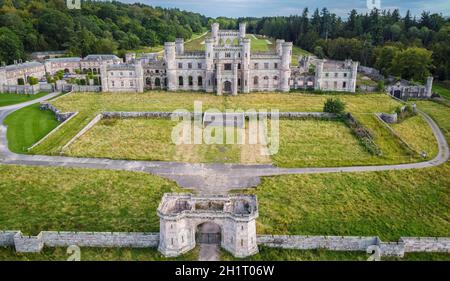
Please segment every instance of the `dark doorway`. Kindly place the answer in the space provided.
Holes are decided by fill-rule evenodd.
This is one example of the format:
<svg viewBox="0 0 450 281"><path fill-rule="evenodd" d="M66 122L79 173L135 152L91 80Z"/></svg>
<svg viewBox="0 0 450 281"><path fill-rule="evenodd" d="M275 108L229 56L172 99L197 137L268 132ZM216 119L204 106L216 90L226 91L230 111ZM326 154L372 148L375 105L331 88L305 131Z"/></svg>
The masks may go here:
<svg viewBox="0 0 450 281"><path fill-rule="evenodd" d="M196 239L198 244L220 244L221 242L221 231L220 226L214 223L207 222L198 226Z"/></svg>
<svg viewBox="0 0 450 281"><path fill-rule="evenodd" d="M232 85L230 81L225 81L224 84L223 92L227 94L231 94L232 90Z"/></svg>

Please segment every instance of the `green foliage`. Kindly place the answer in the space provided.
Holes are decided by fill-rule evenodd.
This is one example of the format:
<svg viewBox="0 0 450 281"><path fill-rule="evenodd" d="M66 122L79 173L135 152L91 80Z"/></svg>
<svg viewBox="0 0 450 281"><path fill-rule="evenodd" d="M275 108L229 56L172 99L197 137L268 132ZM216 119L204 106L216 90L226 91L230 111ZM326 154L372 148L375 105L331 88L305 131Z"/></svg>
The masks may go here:
<svg viewBox="0 0 450 281"><path fill-rule="evenodd" d="M18 78L18 82L17 80L18 85L25 85L25 82L23 78Z"/></svg>
<svg viewBox="0 0 450 281"><path fill-rule="evenodd" d="M422 48L413 47L397 52L392 61L392 74L399 76L405 79L412 79L418 81L424 81L430 75L430 71L432 67L432 52Z"/></svg>
<svg viewBox="0 0 450 281"><path fill-rule="evenodd" d="M381 81L378 81L377 86L377 91L382 92L385 90L385 82L383 80L379 80Z"/></svg>
<svg viewBox="0 0 450 281"><path fill-rule="evenodd" d="M12 31L6 27L0 27L0 62L4 62L8 64L12 64L15 60L24 59L24 49L23 44L18 36Z"/></svg>
<svg viewBox="0 0 450 281"><path fill-rule="evenodd" d="M38 79L34 77L30 76L29 75L28 80L27 82L31 85L35 85L39 83L39 79Z"/></svg>
<svg viewBox="0 0 450 281"><path fill-rule="evenodd" d="M345 108L345 103L338 98L334 99L332 98L330 98L325 102L323 111L325 112L332 113L340 114L344 112Z"/></svg>

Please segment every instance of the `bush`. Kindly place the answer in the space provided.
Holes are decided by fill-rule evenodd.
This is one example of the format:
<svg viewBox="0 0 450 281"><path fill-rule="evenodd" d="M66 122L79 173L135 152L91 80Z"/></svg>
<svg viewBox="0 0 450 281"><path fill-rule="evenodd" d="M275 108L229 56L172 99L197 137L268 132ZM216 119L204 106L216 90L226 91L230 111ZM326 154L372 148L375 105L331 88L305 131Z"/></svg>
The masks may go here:
<svg viewBox="0 0 450 281"><path fill-rule="evenodd" d="M339 114L343 113L345 109L345 103L339 99L338 98L336 99L330 98L325 102L323 111L325 112Z"/></svg>
<svg viewBox="0 0 450 281"><path fill-rule="evenodd" d="M377 91L382 92L386 91L385 90L385 84L383 80L380 80L377 85Z"/></svg>

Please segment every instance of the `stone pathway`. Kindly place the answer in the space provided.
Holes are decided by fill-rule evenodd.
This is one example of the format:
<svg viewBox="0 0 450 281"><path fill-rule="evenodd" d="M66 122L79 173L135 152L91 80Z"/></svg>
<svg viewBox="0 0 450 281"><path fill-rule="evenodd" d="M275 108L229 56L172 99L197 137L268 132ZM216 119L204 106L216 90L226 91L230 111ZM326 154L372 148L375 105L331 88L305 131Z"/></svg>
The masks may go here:
<svg viewBox="0 0 450 281"><path fill-rule="evenodd" d="M115 160L92 158L78 158L57 156L25 155L16 154L7 149L6 126L0 125L0 164L6 164L40 166L56 166L135 171L145 172L176 181L180 186L190 189L195 189L202 193L223 194L233 189L240 189L254 187L260 184L260 177L269 176L295 174L334 173L351 172L362 172L396 170L415 169L427 168L444 164L449 158L449 148L445 137L437 125L427 114L420 112L431 128L438 142L439 152L435 158L425 162L393 165L314 168L279 168L272 165L215 164L197 164L170 162ZM39 99L15 105L0 108L0 124L2 124L5 117L14 111L34 103L49 99L57 95L57 93L53 93Z"/></svg>
<svg viewBox="0 0 450 281"><path fill-rule="evenodd" d="M213 244L199 243L200 248L198 261L219 261L220 259L220 252L219 247L220 247L219 243ZM201 233L213 233L213 234L222 232L219 226L215 224L210 222L206 222L200 226L199 231Z"/></svg>

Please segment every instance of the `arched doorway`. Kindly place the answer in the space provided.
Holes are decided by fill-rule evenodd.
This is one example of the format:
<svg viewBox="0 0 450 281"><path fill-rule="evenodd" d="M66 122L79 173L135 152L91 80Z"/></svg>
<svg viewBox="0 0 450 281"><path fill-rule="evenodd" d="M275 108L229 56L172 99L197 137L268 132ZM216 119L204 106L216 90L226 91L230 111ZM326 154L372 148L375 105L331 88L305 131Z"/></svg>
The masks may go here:
<svg viewBox="0 0 450 281"><path fill-rule="evenodd" d="M229 81L225 81L224 84L223 89L223 93L227 94L231 94L232 92L232 83Z"/></svg>
<svg viewBox="0 0 450 281"><path fill-rule="evenodd" d="M221 229L219 225L215 223L211 222L206 222L197 226L196 235L196 242L199 244L213 244L220 245L221 243Z"/></svg>

